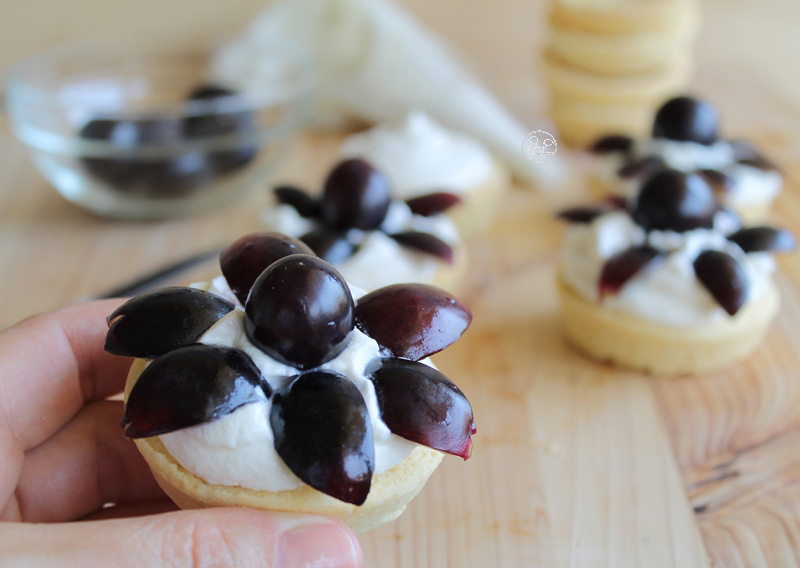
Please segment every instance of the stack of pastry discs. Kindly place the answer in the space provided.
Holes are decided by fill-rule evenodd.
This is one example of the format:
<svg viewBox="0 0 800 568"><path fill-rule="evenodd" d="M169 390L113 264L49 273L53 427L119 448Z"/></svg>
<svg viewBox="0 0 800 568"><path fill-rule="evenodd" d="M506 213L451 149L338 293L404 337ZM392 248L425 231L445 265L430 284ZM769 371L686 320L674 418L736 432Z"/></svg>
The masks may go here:
<svg viewBox="0 0 800 568"><path fill-rule="evenodd" d="M551 115L559 129L561 139L567 144L585 146L601 135L613 132L638 136L647 134L656 108L667 98L685 89L692 67L691 48L699 28L700 16L696 0L553 0L550 15L550 41L542 57L545 78L551 92Z"/></svg>

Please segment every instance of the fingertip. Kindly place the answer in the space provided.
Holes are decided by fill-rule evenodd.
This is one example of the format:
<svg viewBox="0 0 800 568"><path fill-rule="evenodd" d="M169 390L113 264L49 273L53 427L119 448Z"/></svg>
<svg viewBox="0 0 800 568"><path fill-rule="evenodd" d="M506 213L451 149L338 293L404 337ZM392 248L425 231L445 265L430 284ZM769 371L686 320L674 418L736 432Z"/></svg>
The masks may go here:
<svg viewBox="0 0 800 568"><path fill-rule="evenodd" d="M332 568L359 568L363 566L363 557L359 541L353 531L343 523L328 519L322 522L296 526L283 533L278 544L278 566L285 568L301 568L317 566L324 566Z"/></svg>

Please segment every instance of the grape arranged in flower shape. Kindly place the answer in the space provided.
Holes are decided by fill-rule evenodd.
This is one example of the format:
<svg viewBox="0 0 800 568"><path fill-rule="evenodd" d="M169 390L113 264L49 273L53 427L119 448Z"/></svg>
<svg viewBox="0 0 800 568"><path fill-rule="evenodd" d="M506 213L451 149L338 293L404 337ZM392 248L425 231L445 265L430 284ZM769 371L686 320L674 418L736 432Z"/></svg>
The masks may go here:
<svg viewBox="0 0 800 568"><path fill-rule="evenodd" d="M376 464L370 416L362 392L346 376L326 370L324 365L346 350L356 328L378 342L382 352L364 371L373 386L382 420L395 435L465 459L470 456L475 427L471 406L462 392L443 374L419 361L451 345L467 329L472 317L468 309L454 297L433 286L412 284L388 286L354 301L346 283L331 265L313 255L298 253L298 241L276 233L259 233L236 240L221 256L223 272L240 301L244 297L245 333L253 345L272 357L296 369L296 374L271 385L245 351L230 347L197 343L203 333L237 307L203 290L173 287L140 296L127 301L110 316L106 350L116 354L153 359L135 382L127 399L122 423L127 437L147 438L218 420L247 404L272 400L270 416L276 452L295 475L313 488L345 502L360 505L367 499ZM253 271L263 266L263 271L253 280Z"/></svg>
<svg viewBox="0 0 800 568"><path fill-rule="evenodd" d="M391 204L389 181L385 175L363 159L347 159L336 165L325 180L321 197L317 199L292 186L279 186L273 191L278 202L293 207L301 217L316 221L318 227L299 238L319 256L329 263L337 263L358 252L359 243L351 240L349 230L368 231L380 230ZM432 255L448 263L453 262L453 252L451 246L429 232L408 231L387 234L403 246ZM451 193L437 192L409 199L406 203L413 214L429 217L440 214L461 202L461 198Z"/></svg>
<svg viewBox="0 0 800 568"><path fill-rule="evenodd" d="M610 199L597 206L573 207L556 213L558 218L572 224L588 225L610 212L624 212L649 235L653 231L668 231L679 233L695 230L715 230L715 218L718 213L732 214L723 209L709 183L699 174L667 169L657 172L645 181L637 195L626 203ZM736 256L720 250L701 250L693 264L695 276L719 306L732 316L736 314L747 300L749 284L744 269ZM666 258L671 252L651 246L648 238L645 243L622 250L606 259L598 280L598 297L620 293L626 284L645 269ZM726 237L730 243L739 247L743 254L790 251L796 249L796 239L790 231L766 226L739 229ZM619 144L613 140L606 145Z"/></svg>

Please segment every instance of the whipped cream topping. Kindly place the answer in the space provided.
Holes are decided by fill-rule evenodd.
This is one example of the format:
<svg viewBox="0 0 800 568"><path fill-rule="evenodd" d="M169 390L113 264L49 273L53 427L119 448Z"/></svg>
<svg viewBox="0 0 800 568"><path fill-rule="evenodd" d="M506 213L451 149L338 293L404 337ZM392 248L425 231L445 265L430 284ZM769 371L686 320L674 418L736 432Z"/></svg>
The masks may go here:
<svg viewBox="0 0 800 568"><path fill-rule="evenodd" d="M590 302L598 303L605 308L662 324L684 326L724 321L730 317L718 304L695 276L693 262L703 250L717 250L727 252L737 259L743 268L748 282L748 295L745 303L757 301L766 291L775 266L774 259L767 253L744 253L738 245L727 240L725 236L732 227L730 216L723 214L715 216L715 229L698 229L682 233L670 231L651 231L647 233L624 212L610 212L594 219L590 224L571 224L567 231L561 264L563 278L574 291ZM599 295L600 276L606 259L630 247L646 244L670 253L653 261L628 281L617 294L607 294L601 299Z"/></svg>
<svg viewBox="0 0 800 568"><path fill-rule="evenodd" d="M295 489L304 484L285 464L274 448L274 438L269 418L272 404L270 400L245 405L219 420L161 435L160 439L173 458L185 468L210 483L259 490L278 491ZM416 444L393 434L381 419L373 384L364 372L370 363L380 357L378 343L355 328L349 336L349 345L335 358L317 369L342 374L352 381L361 393L366 404L372 429L375 452L375 475L389 470L408 456ZM237 308L222 318L201 336L199 343L242 349L248 355L274 390L280 389L301 372L295 368L284 364L270 357L252 344L244 331L244 313L238 300ZM209 292L217 294L227 299L234 296L223 277L218 277L207 286ZM354 298L360 297L364 292L351 287ZM433 366L428 359L421 362Z"/></svg>
<svg viewBox="0 0 800 568"><path fill-rule="evenodd" d="M483 145L473 138L446 129L420 110L410 111L401 121L382 124L362 133L351 136L343 144L341 151L343 157L362 157L387 175L391 183L394 196L404 199L436 191L444 191L461 194L486 182L492 174L494 166L492 155Z"/></svg>
<svg viewBox="0 0 800 568"><path fill-rule="evenodd" d="M446 214L428 217L414 215L403 201L393 200L380 231L360 231L354 229L348 232L348 239L358 244L358 250L345 260L335 264L336 268L350 284L370 291L387 285L412 282L431 283L444 262L432 255L402 245L387 235L407 231L419 231L432 234L451 246L456 246L460 241L456 227ZM262 211L262 222L267 228L297 238L312 230L315 226L313 221L301 217L293 207L282 203Z"/></svg>
<svg viewBox="0 0 800 568"><path fill-rule="evenodd" d="M711 145L656 138L635 141L631 155L636 159L652 156L660 156L668 167L686 172L691 172L701 169L712 169L720 171L733 179L733 187L730 192L724 195L722 201L728 207L736 209L745 208L749 205L767 204L774 200L782 188L783 182L780 172L772 170L764 170L737 162L732 145L725 141L719 141ZM621 178L618 174L619 169L628 161L622 153L615 152L598 157L594 176L605 185L609 186L626 195L634 195L639 188L642 180Z"/></svg>

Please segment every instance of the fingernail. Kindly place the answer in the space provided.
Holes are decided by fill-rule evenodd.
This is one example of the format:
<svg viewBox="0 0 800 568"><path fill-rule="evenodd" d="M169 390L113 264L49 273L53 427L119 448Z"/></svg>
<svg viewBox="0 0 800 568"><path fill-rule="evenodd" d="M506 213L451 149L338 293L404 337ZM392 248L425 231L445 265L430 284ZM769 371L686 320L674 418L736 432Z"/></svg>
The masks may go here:
<svg viewBox="0 0 800 568"><path fill-rule="evenodd" d="M355 568L361 565L361 557L360 548L354 536L343 528L333 523L299 527L291 530L281 536L279 547L280 568Z"/></svg>

